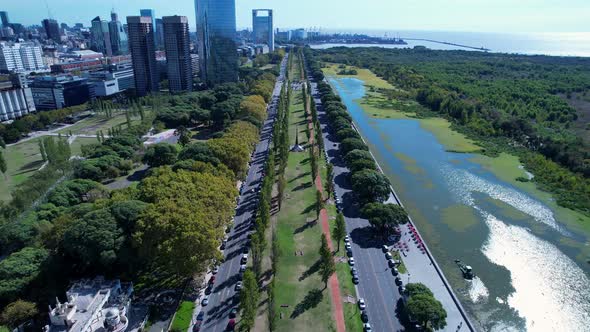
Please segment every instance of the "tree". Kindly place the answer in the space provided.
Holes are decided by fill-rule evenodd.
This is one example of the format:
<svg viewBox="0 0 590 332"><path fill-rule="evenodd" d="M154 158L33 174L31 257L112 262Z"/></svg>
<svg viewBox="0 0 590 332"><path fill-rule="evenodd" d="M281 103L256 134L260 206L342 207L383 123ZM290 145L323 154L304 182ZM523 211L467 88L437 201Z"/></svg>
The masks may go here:
<svg viewBox="0 0 590 332"><path fill-rule="evenodd" d="M278 182L278 206L279 210L281 209L283 197L284 197L284 193L286 188L286 181L283 173L281 173Z"/></svg>
<svg viewBox="0 0 590 332"><path fill-rule="evenodd" d="M247 331L248 331L254 326L260 295L257 282L256 277L253 272L249 268L244 272L242 284L243 283L242 289L239 294L240 300L241 320L242 328Z"/></svg>
<svg viewBox="0 0 590 332"><path fill-rule="evenodd" d="M31 302L24 301L20 299L7 305L4 309L0 315L0 320L1 318L3 324L7 325L12 328L16 328L21 324L28 321L34 317L38 314L38 310L36 304Z"/></svg>
<svg viewBox="0 0 590 332"><path fill-rule="evenodd" d="M45 149L42 138L38 142L40 154L41 154L42 159L44 162L47 161L47 156L45 150Z"/></svg>
<svg viewBox="0 0 590 332"><path fill-rule="evenodd" d="M177 150L175 146L167 143L160 143L149 146L142 160L151 167L159 167L165 165L170 165L174 164L177 158Z"/></svg>
<svg viewBox="0 0 590 332"><path fill-rule="evenodd" d="M361 159L351 162L348 166L348 167L352 173L357 172L367 169L370 170L377 170L377 166L375 162L371 159Z"/></svg>
<svg viewBox="0 0 590 332"><path fill-rule="evenodd" d="M441 302L435 299L434 297L427 294L416 294L418 295L411 296L407 302L406 307L406 311L410 317L417 320L425 327L429 326L436 330L444 328L447 325L446 320L447 314Z"/></svg>
<svg viewBox="0 0 590 332"><path fill-rule="evenodd" d="M371 202L383 202L388 198L391 192L389 180L381 173L373 170L363 170L359 172L353 173L351 181L354 192L358 195L362 205Z"/></svg>
<svg viewBox="0 0 590 332"><path fill-rule="evenodd" d="M325 205L325 204L322 193L320 190L317 190L316 193L316 213L318 220L322 209L324 209Z"/></svg>
<svg viewBox="0 0 590 332"><path fill-rule="evenodd" d="M431 290L425 285L421 283L407 283L405 287L407 295L412 296L420 294L425 294L430 296L434 296Z"/></svg>
<svg viewBox="0 0 590 332"><path fill-rule="evenodd" d="M337 241L338 245L338 247L337 251L339 251L341 242L344 238L346 235L346 228L345 221L344 217L342 213L338 213L336 217L334 229L332 234L333 238Z"/></svg>
<svg viewBox="0 0 590 332"><path fill-rule="evenodd" d="M404 224L408 222L408 217L407 213L403 207L393 204L373 203L369 203L364 205L361 211L362 216L367 219L372 226L376 228L377 233L387 236L390 232L392 228L400 224Z"/></svg>
<svg viewBox="0 0 590 332"><path fill-rule="evenodd" d="M331 163L327 163L327 172L326 185L325 185L328 196L328 200L334 193L334 183L333 166Z"/></svg>
<svg viewBox="0 0 590 332"><path fill-rule="evenodd" d="M264 237L264 229L255 231L251 238L252 249L253 269L256 276L260 278L262 265L262 260L264 252L266 245L266 241Z"/></svg>
<svg viewBox="0 0 590 332"><path fill-rule="evenodd" d="M369 151L363 150L352 150L346 154L344 158L347 165L349 165L358 160L369 160L373 161L373 159Z"/></svg>
<svg viewBox="0 0 590 332"><path fill-rule="evenodd" d="M345 156L348 152L355 150L368 150L368 148L364 142L361 139L357 138L345 138L345 139L341 141L340 149Z"/></svg>
<svg viewBox="0 0 590 332"><path fill-rule="evenodd" d="M178 143L183 147L190 143L191 138L190 136L190 132L187 128L183 126L180 126L175 130L174 135L179 136Z"/></svg>
<svg viewBox="0 0 590 332"><path fill-rule="evenodd" d="M11 300L28 289L29 284L38 278L41 274L43 264L45 263L49 256L47 250L40 248L26 247L23 249L11 254L0 262L0 297L5 300Z"/></svg>
<svg viewBox="0 0 590 332"><path fill-rule="evenodd" d="M327 283L332 275L336 270L335 264L334 262L332 253L328 245L327 240L325 234L322 234L321 242L321 246L319 250L320 260L320 265L319 269L320 269L321 280L325 283L325 288L327 287Z"/></svg>

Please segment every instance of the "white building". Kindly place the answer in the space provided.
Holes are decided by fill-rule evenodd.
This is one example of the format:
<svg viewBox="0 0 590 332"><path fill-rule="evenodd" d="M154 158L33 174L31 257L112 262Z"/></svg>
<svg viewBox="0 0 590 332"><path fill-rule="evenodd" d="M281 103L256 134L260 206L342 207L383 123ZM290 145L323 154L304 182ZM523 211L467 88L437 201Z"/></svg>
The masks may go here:
<svg viewBox="0 0 590 332"><path fill-rule="evenodd" d="M0 71L9 72L22 72L43 71L47 70L47 66L44 64L41 47L30 43L16 43L12 44L8 43L0 43Z"/></svg>
<svg viewBox="0 0 590 332"><path fill-rule="evenodd" d="M0 122L17 119L36 110L31 90L27 85L24 77L19 77L13 76L12 78L7 75L0 75Z"/></svg>
<svg viewBox="0 0 590 332"><path fill-rule="evenodd" d="M133 67L129 64L125 64L121 65L111 65L108 70L90 73L86 76L89 78L89 85L91 92L92 98L110 96L124 91L129 89L134 88L134 74Z"/></svg>
<svg viewBox="0 0 590 332"><path fill-rule="evenodd" d="M58 299L55 308L49 307L50 324L44 328L46 332L124 332L130 324L127 315L129 311L130 299L133 289L132 284L123 284L118 280L105 280L102 276L91 280L85 279L77 282L66 292L67 302L61 304Z"/></svg>

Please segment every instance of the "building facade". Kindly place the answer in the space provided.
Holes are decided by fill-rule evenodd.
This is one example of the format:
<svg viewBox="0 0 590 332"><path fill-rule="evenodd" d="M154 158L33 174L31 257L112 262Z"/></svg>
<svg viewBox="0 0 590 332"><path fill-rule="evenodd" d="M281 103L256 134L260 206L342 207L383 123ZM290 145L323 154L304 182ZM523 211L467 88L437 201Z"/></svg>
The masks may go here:
<svg viewBox="0 0 590 332"><path fill-rule="evenodd" d="M47 70L47 66L43 63L43 55L41 47L31 43L0 43L0 71L7 72L25 72L42 71Z"/></svg>
<svg viewBox="0 0 590 332"><path fill-rule="evenodd" d="M162 49L165 47L164 42L164 29L163 31L164 26L163 19L156 19L155 22L156 26L155 30L156 42L156 48L158 49Z"/></svg>
<svg viewBox="0 0 590 332"><path fill-rule="evenodd" d="M111 12L111 20L108 24L109 32L111 40L111 44L112 50L113 55L123 55L129 53L128 46L128 39L127 34L124 29L115 12Z"/></svg>
<svg viewBox="0 0 590 332"><path fill-rule="evenodd" d="M90 100L90 93L87 79L71 76L51 76L37 77L30 85L36 109L41 110L61 109L61 108L79 105L84 103Z"/></svg>
<svg viewBox="0 0 590 332"><path fill-rule="evenodd" d="M269 48L270 52L274 51L274 39L273 16L273 11L270 9L255 9L252 11L253 29L253 35L252 35L254 44L266 44ZM259 14L266 13L266 16Z"/></svg>
<svg viewBox="0 0 590 332"><path fill-rule="evenodd" d="M200 73L202 81L210 85L227 82L235 82L238 78L238 63L237 46L235 41L236 37L236 25L235 0L195 0L198 48L200 67Z"/></svg>
<svg viewBox="0 0 590 332"><path fill-rule="evenodd" d="M0 121L14 120L28 114L36 111L36 110L31 90L27 85L25 75L0 75Z"/></svg>
<svg viewBox="0 0 590 332"><path fill-rule="evenodd" d="M101 52L107 56L112 56L113 54L109 25L106 20L101 20L99 16L96 16L91 22L91 26L90 30L91 34L91 49L97 52Z"/></svg>
<svg viewBox="0 0 590 332"><path fill-rule="evenodd" d="M154 33L152 21L151 17L128 16L127 20L129 43L134 72L136 92L137 96L144 96L151 92L159 92L159 74L156 59L155 52Z"/></svg>
<svg viewBox="0 0 590 332"><path fill-rule="evenodd" d="M10 27L10 21L8 15L9 14L5 11L0 11L0 23L2 27Z"/></svg>
<svg viewBox="0 0 590 332"><path fill-rule="evenodd" d="M134 88L134 78L133 67L130 65L111 65L107 70L103 71L93 72L88 74L91 98L109 96Z"/></svg>
<svg viewBox="0 0 590 332"><path fill-rule="evenodd" d="M156 44L156 49L157 47L157 36L158 32L157 30L158 28L156 20L155 11L154 9L140 9L140 16L145 17L149 17L151 20L154 36L154 41Z"/></svg>
<svg viewBox="0 0 590 332"><path fill-rule="evenodd" d="M163 17L164 31L164 40L167 62L167 70L169 85L170 92L192 91L192 67L190 51L189 28L187 16L167 16Z"/></svg>
<svg viewBox="0 0 590 332"><path fill-rule="evenodd" d="M61 35L59 26L57 21L53 19L45 19L42 21L42 25L44 28L48 39L50 39L57 43L61 43Z"/></svg>

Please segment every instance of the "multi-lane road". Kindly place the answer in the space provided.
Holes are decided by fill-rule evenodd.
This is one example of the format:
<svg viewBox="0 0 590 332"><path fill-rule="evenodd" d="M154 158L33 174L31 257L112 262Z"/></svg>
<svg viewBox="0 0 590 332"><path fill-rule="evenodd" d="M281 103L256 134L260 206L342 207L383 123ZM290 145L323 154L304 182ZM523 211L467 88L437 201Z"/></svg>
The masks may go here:
<svg viewBox="0 0 590 332"><path fill-rule="evenodd" d="M376 236L368 221L360 217L360 207L351 190L351 186L348 179L350 171L346 168L343 158L339 151L339 147L327 124L327 116L324 111L316 83L313 81L311 92L318 112L327 158L334 166L335 196L340 198L346 222L347 232L351 239L352 251L359 277L359 283L356 287L358 297L364 298L367 306L367 312L373 331L400 331L404 329L396 313L396 309L401 303L401 295L395 282L395 278L387 264L384 252L380 249L384 243L380 236ZM447 325L444 331L468 331L472 330L471 326L462 309L460 304L454 296L432 257L422 252L410 237L408 225L400 226L402 234L401 241L407 242L409 250L405 252L404 262L410 273L400 275L402 283L413 282L421 282L427 285L433 292L436 298L440 300L447 312ZM387 202L392 203L399 203L393 192Z"/></svg>
<svg viewBox="0 0 590 332"><path fill-rule="evenodd" d="M203 298L202 295L198 301L195 316L201 311L205 312L199 331L214 332L226 331L231 309L240 305L234 300L237 293L234 288L239 279L240 260L244 249L247 245L249 228L253 215L257 208L258 196L257 190L261 185L263 176L262 174L268 154L272 136L273 126L277 112L280 92L285 78L287 55L281 64L280 74L275 85L271 101L267 108L268 116L262 128L260 141L255 148L248 172L239 196L233 227L229 233L224 251L225 260L219 267L211 293L208 297L210 303L203 307L200 302ZM191 324L190 329L191 331L195 323L196 316Z"/></svg>

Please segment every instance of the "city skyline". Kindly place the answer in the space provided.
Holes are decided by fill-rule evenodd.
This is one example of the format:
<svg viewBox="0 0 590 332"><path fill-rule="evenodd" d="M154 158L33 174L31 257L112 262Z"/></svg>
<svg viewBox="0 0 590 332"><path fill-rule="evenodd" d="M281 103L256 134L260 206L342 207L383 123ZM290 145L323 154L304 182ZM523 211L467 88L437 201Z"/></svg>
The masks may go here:
<svg viewBox="0 0 590 332"><path fill-rule="evenodd" d="M357 2L329 0L321 1L302 0L296 3L288 3L276 0L253 0L248 2L237 1L236 6L237 28L251 28L251 10L255 8L269 8L275 11L275 27L283 28L306 27L319 27L323 29L366 30L428 30L451 31L496 32L584 32L590 30L586 21L590 14L590 3L583 0L570 0L566 3L550 0L528 0L515 3L509 0L486 1L448 0L437 1L425 0L409 3L398 3L387 0L370 0L362 4L362 9L372 15L358 16L359 8ZM136 15L141 8L153 8L159 17L182 13L188 16L190 32L195 32L194 1L179 1L172 9L164 0L130 1L116 4L97 0L75 3L64 0L49 0L49 6L53 18L69 25L80 22L88 25L92 18L103 13L109 13L113 7L121 17ZM43 0L24 0L17 2L3 4L2 10L7 11L12 22L18 22L26 25L37 24L49 16ZM323 15L328 11L332 15ZM397 16L397 11L404 14Z"/></svg>

